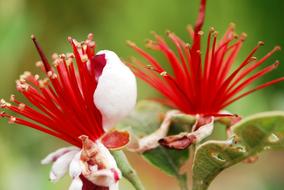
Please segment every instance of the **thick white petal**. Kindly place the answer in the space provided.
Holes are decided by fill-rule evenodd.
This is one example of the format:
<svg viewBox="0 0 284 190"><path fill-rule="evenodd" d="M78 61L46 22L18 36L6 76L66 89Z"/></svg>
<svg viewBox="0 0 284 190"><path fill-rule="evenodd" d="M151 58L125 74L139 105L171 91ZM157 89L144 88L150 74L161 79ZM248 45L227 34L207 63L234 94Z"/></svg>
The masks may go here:
<svg viewBox="0 0 284 190"><path fill-rule="evenodd" d="M56 160L52 166L52 168L50 174L50 179L52 182L56 182L57 181L62 177L63 177L68 170L70 162L71 162L74 157L78 152L78 150L72 150L74 151L69 151L69 152L63 155Z"/></svg>
<svg viewBox="0 0 284 190"><path fill-rule="evenodd" d="M121 177L121 173L117 166L116 162L112 155L111 155L109 151L100 141L96 141L93 145L93 149L96 150L96 154L92 157L90 158L94 164L94 165L91 166L86 163L85 162L85 167L83 167L83 169L82 174L90 181L95 184L99 186L108 187L113 184L117 183L118 181ZM100 168L97 166L100 165Z"/></svg>
<svg viewBox="0 0 284 190"><path fill-rule="evenodd" d="M83 183L79 177L78 177L74 179L73 178L71 185L70 185L68 190L82 190L83 184Z"/></svg>
<svg viewBox="0 0 284 190"><path fill-rule="evenodd" d="M117 182L115 178L114 173L111 169L101 169L103 170L98 170L94 172L93 172L88 176L88 180L95 184L99 186L108 187Z"/></svg>
<svg viewBox="0 0 284 190"><path fill-rule="evenodd" d="M77 153L76 154L73 158L70 164L69 169L69 174L73 179L79 177L82 171L82 166L83 168L81 161L80 162L81 151Z"/></svg>
<svg viewBox="0 0 284 190"><path fill-rule="evenodd" d="M98 85L94 94L94 102L95 104L102 114L103 118L103 126L106 131L114 127L115 124L127 115L134 107L136 103L137 93L136 79L134 74L132 72L119 58L114 52L108 50L98 51L97 55L104 54L107 62L105 66L101 75L98 80Z"/></svg>
<svg viewBox="0 0 284 190"><path fill-rule="evenodd" d="M117 168L117 166L116 162L114 158L110 152L100 141L96 141L96 145L99 153L99 159L104 160L104 167L107 168Z"/></svg>
<svg viewBox="0 0 284 190"><path fill-rule="evenodd" d="M120 184L116 183L114 184L113 184L109 186L109 190L119 190L119 185Z"/></svg>
<svg viewBox="0 0 284 190"><path fill-rule="evenodd" d="M56 151L49 154L41 161L41 164L49 164L56 161L58 158L67 153L73 150L79 150L78 148L74 146L69 146L71 147L67 147L61 148L57 150Z"/></svg>

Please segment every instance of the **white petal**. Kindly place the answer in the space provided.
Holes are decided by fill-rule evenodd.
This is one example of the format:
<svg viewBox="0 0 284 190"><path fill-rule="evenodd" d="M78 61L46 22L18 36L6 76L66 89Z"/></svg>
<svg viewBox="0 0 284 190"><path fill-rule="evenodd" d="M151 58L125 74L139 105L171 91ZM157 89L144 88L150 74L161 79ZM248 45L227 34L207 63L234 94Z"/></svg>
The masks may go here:
<svg viewBox="0 0 284 190"><path fill-rule="evenodd" d="M73 179L79 177L80 173L81 175L82 169L82 164L80 160L81 155L81 151L77 153L76 154L73 158L70 164L69 169L69 174Z"/></svg>
<svg viewBox="0 0 284 190"><path fill-rule="evenodd" d="M119 185L120 184L116 183L114 184L113 184L109 186L109 190L119 190Z"/></svg>
<svg viewBox="0 0 284 190"><path fill-rule="evenodd" d="M93 173L94 172L98 171L98 165L94 165L90 167L90 169Z"/></svg>
<svg viewBox="0 0 284 190"><path fill-rule="evenodd" d="M100 141L96 141L97 148L99 153L99 159L104 160L104 168L117 168L117 166L116 162L114 158L110 152Z"/></svg>
<svg viewBox="0 0 284 190"><path fill-rule="evenodd" d="M95 171L97 172L92 172L88 177L87 175L87 179L93 183L99 186L108 187L117 182L117 178L116 180L115 177L114 170L108 169L104 169L100 170ZM117 175L119 175L118 173Z"/></svg>
<svg viewBox="0 0 284 190"><path fill-rule="evenodd" d="M105 66L101 75L98 80L98 85L94 93L94 102L96 106L102 114L103 118L103 126L106 131L114 127L115 124L122 119L132 111L136 103L137 93L136 79L134 74L132 72L120 59L114 52L107 50L102 50L97 53L97 55L104 54L107 62Z"/></svg>
<svg viewBox="0 0 284 190"><path fill-rule="evenodd" d="M61 148L59 149L54 152L51 153L44 158L41 162L41 164L49 164L56 161L59 157L73 150L79 150L78 148L74 146L69 146L71 147L67 147Z"/></svg>
<svg viewBox="0 0 284 190"><path fill-rule="evenodd" d="M64 176L68 169L70 163L74 157L78 152L77 150L72 150L74 151L70 151L57 159L52 166L52 168L50 174L50 179L52 182L56 182L57 181L62 177Z"/></svg>
<svg viewBox="0 0 284 190"><path fill-rule="evenodd" d="M83 184L83 183L79 177L78 177L74 179L73 178L71 185L70 185L68 190L82 190Z"/></svg>
<svg viewBox="0 0 284 190"><path fill-rule="evenodd" d="M91 166L86 163L83 168L82 174L91 182L99 186L108 187L113 184L117 183L118 181L121 177L122 176L120 171L118 168L115 160L107 148L98 140L93 144L93 148L97 151L96 152L95 156L91 158L94 165ZM102 167L98 167L99 164ZM102 168L104 169L99 169Z"/></svg>

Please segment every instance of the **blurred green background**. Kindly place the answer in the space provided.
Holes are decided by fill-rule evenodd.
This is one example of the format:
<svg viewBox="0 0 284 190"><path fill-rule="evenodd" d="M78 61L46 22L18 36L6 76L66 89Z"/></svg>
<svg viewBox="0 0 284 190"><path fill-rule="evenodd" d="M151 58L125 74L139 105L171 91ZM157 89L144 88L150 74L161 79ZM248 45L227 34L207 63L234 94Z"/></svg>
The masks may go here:
<svg viewBox="0 0 284 190"><path fill-rule="evenodd" d="M96 40L98 49L112 49L124 59L135 53L124 42L129 39L142 46L145 39L151 37L150 31L155 31L163 35L167 28L173 31L184 39L188 39L185 26L193 23L197 14L199 0L145 0L141 1L135 0L94 0L90 1L66 0L59 1L55 0L0 0L0 96L8 99L10 94L16 93L14 82L23 71L28 70L35 72L34 62L39 59L30 39L30 34L35 34L42 45L47 55L51 55L54 51L59 53L71 51L66 39L68 35L83 41L88 33L93 32ZM54 138L30 129L20 126L6 124L6 121L0 120L0 190L34 190L39 189L43 190L54 189L58 190L67 189L69 182L68 177L54 185L48 181L49 166L41 166L40 161L46 154L66 144ZM269 1L265 0L208 0L208 4L205 27L205 31L212 25L222 34L230 22L236 22L238 32L246 31L248 38L236 61L241 61L254 45L261 39L267 44L257 53L258 57L264 54L276 45L284 45L284 0ZM284 154L280 152L263 154L256 164L240 164L229 169L221 174L214 182L211 187L212 190L228 189L233 190L241 189L260 190L284 190ZM235 113L246 115L273 109L284 110L284 82L253 94L230 106L229 110ZM173 190L177 189L174 179L165 175L145 162L135 154L129 154L129 158L145 183L147 190ZM139 81L139 98L154 97L155 92ZM284 75L284 65L280 65L279 69L262 78L259 83ZM276 58L284 63L284 54L280 52L273 56L267 63L272 63ZM121 190L133 189L128 183L124 180L121 184Z"/></svg>

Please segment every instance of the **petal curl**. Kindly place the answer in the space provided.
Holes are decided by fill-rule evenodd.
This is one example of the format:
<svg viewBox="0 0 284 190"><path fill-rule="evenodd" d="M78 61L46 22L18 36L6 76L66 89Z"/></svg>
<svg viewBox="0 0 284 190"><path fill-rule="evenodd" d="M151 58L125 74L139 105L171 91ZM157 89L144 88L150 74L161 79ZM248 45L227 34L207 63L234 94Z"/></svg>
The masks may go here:
<svg viewBox="0 0 284 190"><path fill-rule="evenodd" d="M105 169L93 171L87 176L84 176L90 181L95 184L99 186L108 187L109 187L117 183L121 176L121 175L120 171L114 168L110 168L112 169Z"/></svg>
<svg viewBox="0 0 284 190"><path fill-rule="evenodd" d="M60 157L69 152L74 150L78 150L79 152L79 148L78 148L74 146L69 146L71 147L67 147L61 148L47 155L41 162L41 164L49 164L54 162Z"/></svg>
<svg viewBox="0 0 284 190"><path fill-rule="evenodd" d="M80 160L81 155L81 151L77 153L76 154L73 158L70 164L69 169L69 175L74 179L79 177L82 172L82 168L83 166Z"/></svg>
<svg viewBox="0 0 284 190"><path fill-rule="evenodd" d="M75 155L78 153L78 150L72 150L74 151L69 151L69 152L63 155L56 160L52 166L52 168L50 174L50 179L52 182L56 182L65 175L68 170L70 164Z"/></svg>

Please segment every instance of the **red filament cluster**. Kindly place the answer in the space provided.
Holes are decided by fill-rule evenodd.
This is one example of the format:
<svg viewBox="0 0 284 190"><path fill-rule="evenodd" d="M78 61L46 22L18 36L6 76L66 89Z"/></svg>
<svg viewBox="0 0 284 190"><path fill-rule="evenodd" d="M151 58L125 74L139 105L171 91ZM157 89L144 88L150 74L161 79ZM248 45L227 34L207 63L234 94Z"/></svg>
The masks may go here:
<svg viewBox="0 0 284 190"><path fill-rule="evenodd" d="M278 66L279 62L277 61L273 64L259 71L256 71L271 55L280 49L279 45L275 47L268 53L259 59L253 56L259 47L265 43L259 42L256 46L238 66L233 65L246 37L246 34L237 35L234 30L234 25L231 24L224 35L218 43L217 40L218 32L211 28L207 37L207 44L205 52L201 52L201 40L204 34L201 30L204 21L206 0L202 0L198 17L194 28L188 27L189 36L192 40L192 44L187 43L171 32L167 32L167 35L175 47L177 51L172 50L164 39L160 36L154 33L155 41L149 40L146 45L150 49L161 52L165 56L173 71L173 74L168 73L154 57L137 46L132 42L127 43L145 59L147 63L141 61L136 59L132 59L135 64L129 64L137 76L161 93L165 97L161 101L170 106L189 114L218 115L219 111L241 98L255 91L284 80L284 77L273 80L246 91L241 91L253 82L274 69Z"/></svg>
<svg viewBox="0 0 284 190"><path fill-rule="evenodd" d="M102 118L101 114L93 102L93 95L97 86L97 76L102 72L102 68L106 62L104 55L95 55L95 43L91 33L86 41L80 43L73 39L68 39L71 44L73 49L73 53L59 55L55 54L52 56L53 60L53 67L48 61L34 36L31 37L42 60L35 64L41 68L46 77L42 79L37 75L33 75L29 72L25 72L16 83L17 90L34 106L30 106L19 101L12 95L10 99L11 104L3 99L1 101L1 107L6 110L9 110L24 117L17 117L12 114L11 115L5 112L1 112L1 116L8 118L10 123L16 123L36 129L66 141L76 146L81 147L81 141L78 137L82 135L87 135L90 139L95 140L101 136L104 132L102 126Z"/></svg>

